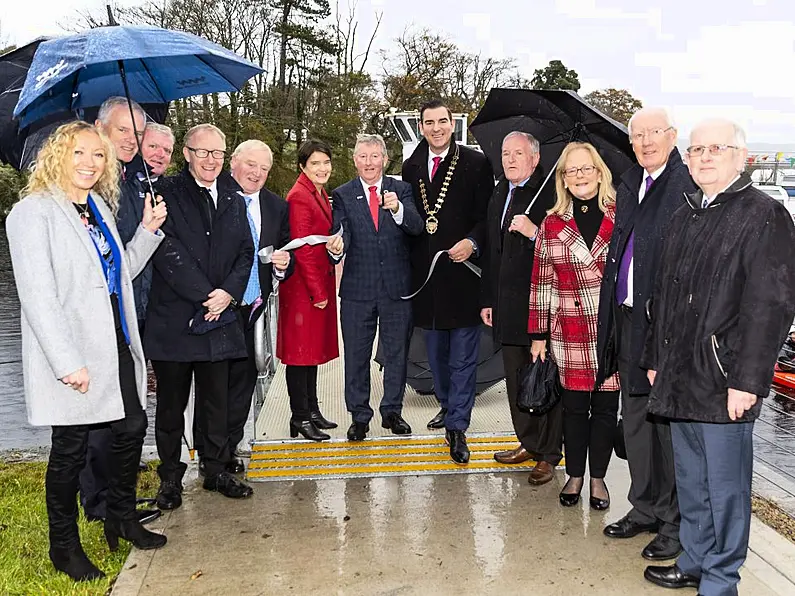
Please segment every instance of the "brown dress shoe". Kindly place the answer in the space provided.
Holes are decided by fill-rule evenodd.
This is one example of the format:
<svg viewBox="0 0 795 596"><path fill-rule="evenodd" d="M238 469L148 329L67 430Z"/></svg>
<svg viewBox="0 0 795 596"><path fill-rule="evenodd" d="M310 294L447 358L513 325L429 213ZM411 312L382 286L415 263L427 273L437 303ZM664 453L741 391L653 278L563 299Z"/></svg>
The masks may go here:
<svg viewBox="0 0 795 596"><path fill-rule="evenodd" d="M538 461L528 477L528 483L535 485L542 485L553 479L554 475L554 467L549 463L545 461Z"/></svg>
<svg viewBox="0 0 795 596"><path fill-rule="evenodd" d="M494 454L494 459L498 462L504 464L519 464L532 459L532 455L521 445L513 450L501 451Z"/></svg>

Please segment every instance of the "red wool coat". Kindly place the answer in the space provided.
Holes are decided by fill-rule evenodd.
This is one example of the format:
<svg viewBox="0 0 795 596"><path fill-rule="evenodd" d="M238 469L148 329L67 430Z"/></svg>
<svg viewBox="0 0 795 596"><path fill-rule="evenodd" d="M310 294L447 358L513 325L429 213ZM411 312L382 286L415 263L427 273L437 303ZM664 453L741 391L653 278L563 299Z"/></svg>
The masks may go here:
<svg viewBox="0 0 795 596"><path fill-rule="evenodd" d="M543 222L536 239L530 296L528 332L532 334L549 333L551 354L558 366L562 385L565 389L576 391L593 391L597 372L597 329L600 288L615 220L615 210L609 206L590 251L578 230L571 205L565 215L550 214ZM618 375L614 374L595 390L606 391L619 389Z"/></svg>
<svg viewBox="0 0 795 596"><path fill-rule="evenodd" d="M287 365L320 365L339 357L337 325L336 279L334 267L323 243L313 246L306 245L291 252L296 265L293 275L280 285L277 342L276 350L278 358ZM332 210L326 193L319 194L312 182L302 173L286 197L288 205L291 237L298 238L310 235L328 235L332 227ZM324 309L316 308L314 304L328 300L328 305Z"/></svg>

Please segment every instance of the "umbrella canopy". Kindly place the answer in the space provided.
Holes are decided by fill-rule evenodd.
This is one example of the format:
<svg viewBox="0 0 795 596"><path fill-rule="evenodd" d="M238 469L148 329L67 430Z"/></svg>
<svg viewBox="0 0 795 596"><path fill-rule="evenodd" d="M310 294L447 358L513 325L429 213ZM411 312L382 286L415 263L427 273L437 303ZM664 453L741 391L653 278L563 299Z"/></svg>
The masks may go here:
<svg viewBox="0 0 795 596"><path fill-rule="evenodd" d="M13 113L37 48L47 38L40 38L26 45L0 56L0 162L10 165L18 170L27 169L35 157L40 147L54 129L65 122L79 118L90 122L96 119L98 107L88 108L71 112L66 111L53 114L35 122L27 127L20 129L18 121L13 119ZM168 103L144 104L142 106L150 120L163 124L168 112Z"/></svg>
<svg viewBox="0 0 795 596"><path fill-rule="evenodd" d="M541 164L547 173L553 169L565 145L572 141L588 142L595 146L616 179L634 164L634 156L626 127L595 109L572 91L494 88L490 93L482 108L469 127L492 166L495 176L499 177L503 175L501 160L502 139L513 130L531 133L541 144Z"/></svg>
<svg viewBox="0 0 795 596"><path fill-rule="evenodd" d="M192 34L147 26L109 26L89 30L75 35L44 41L38 46L14 112L23 127L53 114L98 106L110 96L126 96L141 104L163 103L190 96L209 93L239 91L251 76L264 72L260 67L224 48Z"/></svg>
<svg viewBox="0 0 795 596"><path fill-rule="evenodd" d="M499 382L504 378L504 367L500 347L494 343L492 329L485 325L481 325L481 334L476 375L476 392L480 394ZM414 328L410 341L407 357L407 384L420 394L433 394L434 384L427 353L423 330L419 328ZM385 363L382 345L379 339L374 360L383 367Z"/></svg>

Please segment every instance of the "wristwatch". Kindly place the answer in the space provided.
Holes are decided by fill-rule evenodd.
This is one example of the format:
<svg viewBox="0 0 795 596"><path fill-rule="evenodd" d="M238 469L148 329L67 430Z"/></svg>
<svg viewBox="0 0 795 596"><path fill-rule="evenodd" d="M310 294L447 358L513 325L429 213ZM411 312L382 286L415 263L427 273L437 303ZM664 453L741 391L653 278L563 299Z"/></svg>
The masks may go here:
<svg viewBox="0 0 795 596"><path fill-rule="evenodd" d="M473 253L477 253L478 251L478 247L476 243L473 239L468 237L467 239L470 243L471 244Z"/></svg>

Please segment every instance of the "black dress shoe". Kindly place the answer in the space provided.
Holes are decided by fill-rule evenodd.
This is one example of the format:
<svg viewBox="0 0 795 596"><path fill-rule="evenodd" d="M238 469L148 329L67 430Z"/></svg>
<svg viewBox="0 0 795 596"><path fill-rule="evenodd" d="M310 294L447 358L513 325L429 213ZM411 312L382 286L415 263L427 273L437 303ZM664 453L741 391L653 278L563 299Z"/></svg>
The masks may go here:
<svg viewBox="0 0 795 596"><path fill-rule="evenodd" d="M146 530L138 520L129 521L109 520L106 519L104 526L104 534L110 550L114 552L118 549L119 538L129 541L137 548L141 550L150 550L160 548L166 544L167 540L166 536Z"/></svg>
<svg viewBox="0 0 795 596"><path fill-rule="evenodd" d="M322 415L320 411L315 411L310 413L310 421L314 424L317 429L327 430L337 428L338 424L334 422L328 420Z"/></svg>
<svg viewBox="0 0 795 596"><path fill-rule="evenodd" d="M654 561L671 560L677 558L682 551L681 543L679 541L661 534L658 534L643 550L641 554L646 560Z"/></svg>
<svg viewBox="0 0 795 596"><path fill-rule="evenodd" d="M684 573L676 564L669 566L648 566L644 572L644 578L654 584L662 587L674 589L690 587L693 588L698 588L700 581L698 577Z"/></svg>
<svg viewBox="0 0 795 596"><path fill-rule="evenodd" d="M233 457L231 461L227 462L224 467L225 471L231 474L240 474L245 472L245 466L241 459ZM203 476L207 475L205 460L200 457L198 468L199 473Z"/></svg>
<svg viewBox="0 0 795 596"><path fill-rule="evenodd" d="M382 428L389 429L391 430L393 434L402 435L407 434L411 434L412 430L408 423L402 418L400 414L394 413L389 413L382 420Z"/></svg>
<svg viewBox="0 0 795 596"><path fill-rule="evenodd" d="M250 497L253 493L253 489L247 484L227 472L223 472L214 476L210 476L206 477L203 483L203 489L211 491L215 491L229 498L236 499L240 499Z"/></svg>
<svg viewBox="0 0 795 596"><path fill-rule="evenodd" d="M449 431L446 431L446 439L450 447L450 455L453 462L460 465L468 464L470 457L470 452L466 440L465 432L457 430Z"/></svg>
<svg viewBox="0 0 795 596"><path fill-rule="evenodd" d="M150 523L162 516L162 511L158 509L137 509L138 521L143 525Z"/></svg>
<svg viewBox="0 0 795 596"><path fill-rule="evenodd" d="M290 420L290 436L295 439L300 433L305 439L316 441L330 440L330 435L322 432L310 421L296 421Z"/></svg>
<svg viewBox="0 0 795 596"><path fill-rule="evenodd" d="M658 532L659 526L658 522L647 524L635 522L629 519L629 514L618 521L605 527L603 531L604 535L613 538L630 538L645 532L654 533Z"/></svg>
<svg viewBox="0 0 795 596"><path fill-rule="evenodd" d="M563 492L570 488L574 488L568 485L576 483L574 479L570 477L559 494L559 501L562 506L567 507L571 507L577 505L580 499L580 495L584 482L584 478L579 478L579 489L576 493L568 492Z"/></svg>
<svg viewBox="0 0 795 596"><path fill-rule="evenodd" d="M439 429L444 428L446 419L447 412L447 408L441 408L437 415L428 422L427 428L432 429Z"/></svg>
<svg viewBox="0 0 795 596"><path fill-rule="evenodd" d="M369 424L354 421L350 426L347 432L347 437L349 441L361 441L365 440L367 432L369 432Z"/></svg>
<svg viewBox="0 0 795 596"><path fill-rule="evenodd" d="M589 499L589 503L592 510L603 511L609 508L610 504L610 498L609 493L603 479L591 479L591 488L590 486L591 494ZM601 481L607 494L607 498L603 499L593 495L594 490L593 488L594 484L594 480Z"/></svg>
<svg viewBox="0 0 795 596"><path fill-rule="evenodd" d="M182 502L182 486L180 482L169 480L162 480L157 494L156 501L157 507L162 510L172 510L181 506Z"/></svg>

